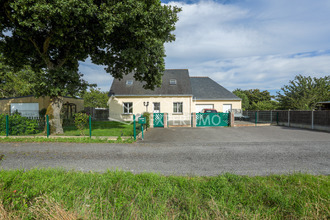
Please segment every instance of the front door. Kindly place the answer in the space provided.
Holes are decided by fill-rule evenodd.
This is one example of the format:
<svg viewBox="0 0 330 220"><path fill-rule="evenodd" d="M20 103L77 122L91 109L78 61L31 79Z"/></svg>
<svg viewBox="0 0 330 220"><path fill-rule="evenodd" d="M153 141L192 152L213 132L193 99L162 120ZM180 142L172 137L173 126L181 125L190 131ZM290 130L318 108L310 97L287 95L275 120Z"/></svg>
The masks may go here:
<svg viewBox="0 0 330 220"><path fill-rule="evenodd" d="M153 113L160 113L160 103L158 102L154 102L153 105Z"/></svg>

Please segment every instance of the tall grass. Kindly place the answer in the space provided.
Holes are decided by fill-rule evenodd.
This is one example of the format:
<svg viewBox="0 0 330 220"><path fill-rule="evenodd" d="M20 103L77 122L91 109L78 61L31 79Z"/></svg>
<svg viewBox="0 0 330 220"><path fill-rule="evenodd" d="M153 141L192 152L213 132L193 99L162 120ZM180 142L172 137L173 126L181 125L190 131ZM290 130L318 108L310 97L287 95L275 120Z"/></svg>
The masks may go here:
<svg viewBox="0 0 330 220"><path fill-rule="evenodd" d="M330 216L329 207L330 176L314 176L305 174L279 175L260 177L239 176L230 174L221 175L216 177L192 177L162 176L157 174L145 173L135 175L131 173L119 171L102 173L85 173L73 171L69 172L62 170L39 170L35 169L28 171L19 170L11 171L0 170L0 218L13 219L255 219L298 219L302 218L313 219L326 219Z"/></svg>

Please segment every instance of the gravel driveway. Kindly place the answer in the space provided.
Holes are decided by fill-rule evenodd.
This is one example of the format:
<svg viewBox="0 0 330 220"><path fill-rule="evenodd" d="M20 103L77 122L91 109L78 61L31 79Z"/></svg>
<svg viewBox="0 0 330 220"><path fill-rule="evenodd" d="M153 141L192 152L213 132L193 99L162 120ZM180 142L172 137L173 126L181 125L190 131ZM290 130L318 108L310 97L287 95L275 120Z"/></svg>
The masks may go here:
<svg viewBox="0 0 330 220"><path fill-rule="evenodd" d="M330 133L321 132L272 126L272 127L208 128L185 128L153 129L147 132L144 140L134 144L86 144L64 143L0 143L0 153L5 155L0 167L4 169L28 169L36 167L61 167L68 170L91 171L101 172L118 169L135 173L146 172L154 172L166 175L202 175L206 176L215 175L227 172L245 175L256 175L285 174L293 172L304 172L314 174L330 175Z"/></svg>

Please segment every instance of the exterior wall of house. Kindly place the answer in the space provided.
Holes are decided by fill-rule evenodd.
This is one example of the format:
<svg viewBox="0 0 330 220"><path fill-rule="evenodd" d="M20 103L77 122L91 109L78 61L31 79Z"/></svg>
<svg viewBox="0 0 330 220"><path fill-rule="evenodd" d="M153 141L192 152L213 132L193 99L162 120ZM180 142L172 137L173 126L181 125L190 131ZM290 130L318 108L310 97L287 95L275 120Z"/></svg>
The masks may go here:
<svg viewBox="0 0 330 220"><path fill-rule="evenodd" d="M182 119L185 115L190 120L191 113L195 111L195 104L212 104L218 112L223 112L223 104L231 104L233 109L241 109L241 100L192 100L192 96L175 96L171 97L167 96L130 96L125 97L111 97L108 102L109 108L109 120L132 121L133 119L133 114L137 115L146 112L147 110L146 106L144 106L143 102L149 102L148 111L149 113L153 113L153 102L160 102L160 113L169 113L169 120L184 120ZM183 102L183 110L182 114L177 114L173 112L173 102ZM129 102L133 103L133 109L131 114L124 114L124 104Z"/></svg>
<svg viewBox="0 0 330 220"><path fill-rule="evenodd" d="M241 109L241 100L193 100L194 106L197 104L197 105L202 104L206 105L209 104L213 104L215 109L219 112L223 112L223 105L226 104L230 104L232 105L232 109ZM196 112L195 107L194 109L193 107L192 112Z"/></svg>
<svg viewBox="0 0 330 220"><path fill-rule="evenodd" d="M44 109L42 108L47 108L50 103L50 97L42 97L36 98L32 96L29 96L25 97L21 97L4 99L0 100L0 114L10 114L10 107L11 103L39 103L39 110ZM67 102L71 103L76 104L77 110L77 112L84 110L84 100L82 99L68 98L64 97L63 99L63 103L67 103Z"/></svg>
<svg viewBox="0 0 330 220"><path fill-rule="evenodd" d="M192 97L190 96L142 96L144 97L138 96L128 96L126 97L111 97L108 102L109 108L109 120L124 120L131 121L133 118L133 114L138 115L136 114L141 114L147 111L146 105L145 107L143 102L149 102L148 111L149 113L153 113L153 102L160 102L160 113L164 113L175 114L173 111L173 102L182 102L183 104L182 114L191 114L193 108ZM124 109L123 105L127 102L133 102L133 109L132 114L124 114Z"/></svg>

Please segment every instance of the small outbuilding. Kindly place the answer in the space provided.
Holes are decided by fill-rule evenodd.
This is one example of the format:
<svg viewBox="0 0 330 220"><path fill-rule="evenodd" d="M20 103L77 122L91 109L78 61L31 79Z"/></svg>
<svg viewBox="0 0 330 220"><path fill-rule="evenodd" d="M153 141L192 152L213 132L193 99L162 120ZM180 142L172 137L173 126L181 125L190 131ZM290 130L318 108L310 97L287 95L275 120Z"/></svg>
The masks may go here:
<svg viewBox="0 0 330 220"><path fill-rule="evenodd" d="M27 117L39 117L39 112L43 109L47 109L50 103L50 97L46 96L47 97L41 97L37 98L31 95L32 96L26 96L6 98L0 99L0 114L12 114L18 111L22 116ZM80 111L84 110L84 100L80 98L63 97L63 102L62 111L63 117L68 118L72 116L72 114Z"/></svg>

